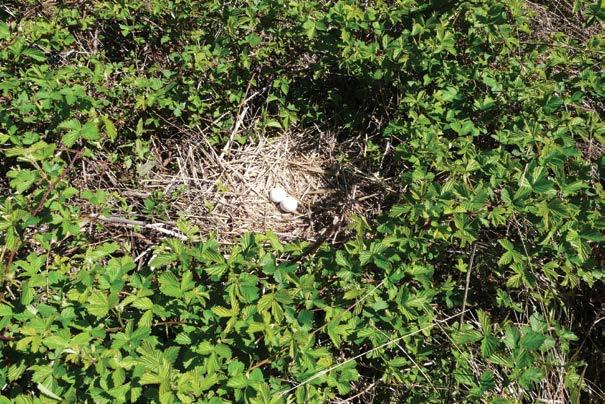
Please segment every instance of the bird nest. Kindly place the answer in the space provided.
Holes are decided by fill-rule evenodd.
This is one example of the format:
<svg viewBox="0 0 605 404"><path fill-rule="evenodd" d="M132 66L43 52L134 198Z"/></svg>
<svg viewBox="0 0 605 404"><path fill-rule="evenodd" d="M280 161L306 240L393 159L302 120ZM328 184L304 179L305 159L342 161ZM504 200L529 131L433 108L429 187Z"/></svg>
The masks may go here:
<svg viewBox="0 0 605 404"><path fill-rule="evenodd" d="M383 195L390 189L387 181L363 170L360 160L364 156L363 142L348 141L339 142L335 135L319 132L286 134L275 138L260 137L256 141L235 147L229 144L221 150L209 144L205 136L192 134L174 144L153 142L154 167L142 184L145 191L158 191L174 195L169 208L198 226L202 234L212 234L220 240L228 242L246 232L264 233L270 230L283 241L302 240L335 240L346 232L347 225L355 215L365 217L379 213L384 200ZM273 187L281 187L299 202L296 213L285 213L268 197Z"/></svg>

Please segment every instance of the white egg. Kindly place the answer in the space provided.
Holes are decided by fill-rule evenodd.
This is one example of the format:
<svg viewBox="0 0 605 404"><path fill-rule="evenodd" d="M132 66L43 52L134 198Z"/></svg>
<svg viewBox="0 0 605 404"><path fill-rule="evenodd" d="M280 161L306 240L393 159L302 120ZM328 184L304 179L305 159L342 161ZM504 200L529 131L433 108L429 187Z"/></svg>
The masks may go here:
<svg viewBox="0 0 605 404"><path fill-rule="evenodd" d="M295 212L298 206L298 204L297 200L292 197L288 196L281 201L280 206L280 207L284 212L293 213Z"/></svg>
<svg viewBox="0 0 605 404"><path fill-rule="evenodd" d="M283 188L279 187L274 187L270 192L270 197L271 201L275 203L279 203L283 201L287 196L286 192Z"/></svg>

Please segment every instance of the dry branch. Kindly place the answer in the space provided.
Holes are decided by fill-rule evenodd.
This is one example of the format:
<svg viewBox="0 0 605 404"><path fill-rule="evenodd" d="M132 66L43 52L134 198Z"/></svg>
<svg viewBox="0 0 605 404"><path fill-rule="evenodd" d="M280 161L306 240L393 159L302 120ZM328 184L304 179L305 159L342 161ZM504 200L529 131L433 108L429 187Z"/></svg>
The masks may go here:
<svg viewBox="0 0 605 404"><path fill-rule="evenodd" d="M92 214L88 216L92 219L100 221L113 225L122 225L132 227L139 227L148 229L152 230L174 237L178 238L182 240L188 240L187 236L177 231L164 228L165 224L161 223L148 223L143 221L135 220L128 219L116 216L104 216L96 214Z"/></svg>

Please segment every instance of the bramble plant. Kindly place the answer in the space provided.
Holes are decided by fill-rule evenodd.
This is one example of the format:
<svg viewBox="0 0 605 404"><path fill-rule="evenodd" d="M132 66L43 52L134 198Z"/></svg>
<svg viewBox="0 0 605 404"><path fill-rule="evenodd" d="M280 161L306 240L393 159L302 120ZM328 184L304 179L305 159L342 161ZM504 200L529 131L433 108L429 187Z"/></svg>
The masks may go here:
<svg viewBox="0 0 605 404"><path fill-rule="evenodd" d="M259 0L233 4L218 1L164 0L45 2L25 0L0 6L0 322L0 402L144 402L263 403L351 401L402 402L599 402L605 398L602 355L605 217L603 177L605 166L603 2L466 1L457 3L409 0L391 2ZM364 135L367 165L394 179L400 192L385 198L386 214L373 218L352 217L346 238L337 243L283 242L274 234L244 234L232 244L220 243L192 220L178 219L177 232L143 235L139 222L165 216L179 190L147 193L139 205L131 203L123 191L143 188L141 178L151 169L150 148L153 142L173 142L192 130L201 130L217 151L229 141L240 144L305 128L337 131L342 138ZM128 235L109 232L95 217L117 214L139 218ZM244 103L253 119L246 130L230 140ZM108 166L121 173L121 179L105 174ZM111 187L95 187L103 178Z"/></svg>

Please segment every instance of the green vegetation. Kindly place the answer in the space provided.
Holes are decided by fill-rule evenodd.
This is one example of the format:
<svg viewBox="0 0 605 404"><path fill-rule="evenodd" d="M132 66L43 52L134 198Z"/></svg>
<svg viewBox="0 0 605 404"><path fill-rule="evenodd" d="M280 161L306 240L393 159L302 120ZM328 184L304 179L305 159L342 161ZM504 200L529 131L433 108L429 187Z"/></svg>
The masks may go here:
<svg viewBox="0 0 605 404"><path fill-rule="evenodd" d="M325 402L339 398L381 402L533 402L540 399L575 402L604 399L602 370L605 280L603 171L605 166L603 1L543 2L542 6L520 0L447 2L411 0L364 2L353 1L256 0L230 4L222 1L162 0L44 2L25 0L0 6L0 264L0 402L28 402ZM395 178L402 192L385 199L386 215L352 219L347 238L339 243L280 242L274 234L245 234L231 246L203 236L193 221L177 221L185 240L154 232L148 244L110 233L90 213L150 219L169 209L171 195L152 194L141 207L130 205L120 192L95 188L82 180L92 168L100 177L106 165L119 169L121 186L139 187L139 173L146 168L151 142L174 142L191 130L202 130L218 151L227 142L244 101L256 119L234 140L240 144L289 131L317 128L366 139L367 165Z"/></svg>

